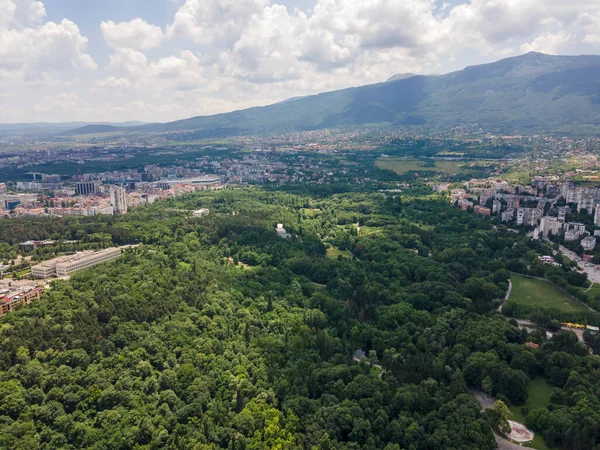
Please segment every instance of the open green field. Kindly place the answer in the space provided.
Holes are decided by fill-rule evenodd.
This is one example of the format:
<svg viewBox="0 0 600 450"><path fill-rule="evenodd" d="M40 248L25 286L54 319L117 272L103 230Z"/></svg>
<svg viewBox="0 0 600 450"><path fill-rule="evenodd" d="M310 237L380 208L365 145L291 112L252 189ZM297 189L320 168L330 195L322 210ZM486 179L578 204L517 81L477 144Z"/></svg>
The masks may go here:
<svg viewBox="0 0 600 450"><path fill-rule="evenodd" d="M465 166L469 163L464 160L420 159L422 158L397 158L381 157L376 160L377 168L391 170L400 175L413 171L422 171L444 173L450 175L471 174L474 176L484 175L484 171L478 168L472 168Z"/></svg>
<svg viewBox="0 0 600 450"><path fill-rule="evenodd" d="M588 311L585 307L574 300L547 281L524 277L520 275L513 273L511 277L513 287L509 301L510 300L516 301L518 304L556 309L562 312L575 312Z"/></svg>
<svg viewBox="0 0 600 450"><path fill-rule="evenodd" d="M530 381L528 388L528 399L524 405L518 406L511 406L510 409L512 415L511 419L521 423L525 423L525 416L522 411L523 408L528 408L529 412L533 411L534 409L547 407L550 402L550 397L553 387L547 382L545 378L538 377ZM540 435L536 434L535 438L529 446L539 450L550 450Z"/></svg>
<svg viewBox="0 0 600 450"><path fill-rule="evenodd" d="M339 255L346 259L353 259L353 256L351 252L347 250L342 250L335 248L328 248L327 251L327 258L333 259L337 259Z"/></svg>
<svg viewBox="0 0 600 450"><path fill-rule="evenodd" d="M600 284L593 283L590 288L581 288L581 291L584 292L587 297L589 301L593 301L600 293Z"/></svg>

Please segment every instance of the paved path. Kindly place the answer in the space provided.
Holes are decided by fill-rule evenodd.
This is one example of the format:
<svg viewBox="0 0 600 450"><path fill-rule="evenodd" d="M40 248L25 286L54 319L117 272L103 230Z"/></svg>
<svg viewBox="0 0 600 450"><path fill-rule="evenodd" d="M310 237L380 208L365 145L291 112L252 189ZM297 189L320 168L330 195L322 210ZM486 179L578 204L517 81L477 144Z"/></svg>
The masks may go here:
<svg viewBox="0 0 600 450"><path fill-rule="evenodd" d="M499 305L498 310L501 314L502 313L502 309L504 305L508 300L510 297L512 290L512 283L510 279L508 281L508 289L503 302Z"/></svg>
<svg viewBox="0 0 600 450"><path fill-rule="evenodd" d="M493 407L495 400L494 398L486 394L480 390L474 389L468 389L471 393L477 400L480 403L482 411ZM526 446L519 445L512 442L506 439L494 432L495 439L499 450L523 450Z"/></svg>
<svg viewBox="0 0 600 450"><path fill-rule="evenodd" d="M505 439L498 435L499 434L494 433L495 439L499 450L522 450L525 448L530 448L528 447L523 445L519 445Z"/></svg>

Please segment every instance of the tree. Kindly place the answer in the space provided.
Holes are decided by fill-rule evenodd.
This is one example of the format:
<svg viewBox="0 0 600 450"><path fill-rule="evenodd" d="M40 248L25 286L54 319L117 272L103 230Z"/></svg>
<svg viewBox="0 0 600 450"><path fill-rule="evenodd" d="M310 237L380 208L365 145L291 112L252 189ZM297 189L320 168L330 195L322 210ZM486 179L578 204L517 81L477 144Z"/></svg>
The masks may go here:
<svg viewBox="0 0 600 450"><path fill-rule="evenodd" d="M492 427L501 433L505 435L509 434L511 431L511 427L508 421L511 415L510 411L504 402L498 399L494 404L493 408L486 410L486 414L490 423Z"/></svg>

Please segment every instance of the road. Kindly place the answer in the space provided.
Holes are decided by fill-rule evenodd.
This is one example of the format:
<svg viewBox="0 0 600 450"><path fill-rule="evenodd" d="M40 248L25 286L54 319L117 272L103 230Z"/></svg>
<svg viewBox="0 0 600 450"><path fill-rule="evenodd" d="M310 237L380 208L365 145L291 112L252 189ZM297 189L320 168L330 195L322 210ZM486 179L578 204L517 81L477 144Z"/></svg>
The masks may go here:
<svg viewBox="0 0 600 450"><path fill-rule="evenodd" d="M590 354L594 354L593 353L592 349L588 347L585 341L583 336L584 330L578 329L574 329L564 326L560 328L566 331L570 331L576 334L580 342L584 344L585 347L589 349ZM529 320L519 319L514 319L517 321L519 328L535 329L539 326ZM507 321L512 319L507 317Z"/></svg>
<svg viewBox="0 0 600 450"><path fill-rule="evenodd" d="M577 262L579 265L584 267L584 271L588 276L589 280L594 283L600 283L600 269L594 264L584 262L583 259L576 254L565 247L561 245L559 249L561 253L571 260ZM554 244L553 242L545 238L543 239L550 244Z"/></svg>

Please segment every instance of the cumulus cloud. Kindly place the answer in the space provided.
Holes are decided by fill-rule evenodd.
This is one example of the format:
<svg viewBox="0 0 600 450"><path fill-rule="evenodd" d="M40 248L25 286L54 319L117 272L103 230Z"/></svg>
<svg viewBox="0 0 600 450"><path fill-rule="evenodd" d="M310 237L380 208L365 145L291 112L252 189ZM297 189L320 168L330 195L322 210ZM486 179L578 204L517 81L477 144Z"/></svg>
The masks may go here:
<svg viewBox="0 0 600 450"><path fill-rule="evenodd" d="M104 93L109 92L115 94L121 94L131 89L132 88L131 83L128 79L110 76L98 81L97 81L92 89L92 94L99 93Z"/></svg>
<svg viewBox="0 0 600 450"><path fill-rule="evenodd" d="M289 97L381 81L396 73L438 73L529 51L578 54L591 53L600 46L600 1L591 0L465 0L443 3L438 0L315 0L313 8L291 10L275 0L178 0L174 17L165 17L163 29L140 18L118 23L109 20L100 23L103 38L110 48L109 64L87 78L70 77L80 98L89 103L76 106L79 112L110 120L118 117L148 120L169 120L200 114L211 114L278 101ZM87 51L87 40L75 23L65 20L59 23L45 22L46 13L43 3L33 0L0 0L0 79L5 85L13 81L36 88L63 112L69 100L59 96L69 90L61 79L74 68L95 69L95 63Z"/></svg>
<svg viewBox="0 0 600 450"><path fill-rule="evenodd" d="M530 43L523 44L520 48L523 53L533 51L551 54L559 54L567 45L567 44L573 40L573 35L564 32L560 32L555 34L551 33L545 33L539 36Z"/></svg>
<svg viewBox="0 0 600 450"><path fill-rule="evenodd" d="M0 0L0 69L13 72L16 78L21 78L25 76L39 78L45 70L59 71L66 67L75 67L94 70L97 66L90 55L86 53L86 49L88 41L81 33L77 25L64 18L60 23L50 22L37 25L44 17L46 13L44 6L41 2L26 0Z"/></svg>
<svg viewBox="0 0 600 450"><path fill-rule="evenodd" d="M169 27L168 32L171 36L192 37L196 42L204 44L212 44L229 46L234 44L247 26L249 19L256 14L261 14L268 5L268 0L186 0L185 4L180 7L176 14L173 24Z"/></svg>
<svg viewBox="0 0 600 450"><path fill-rule="evenodd" d="M32 111L35 115L57 114L70 113L75 110L80 110L84 107L88 107L88 105L75 93L64 92L54 96L46 96L39 102L33 106Z"/></svg>
<svg viewBox="0 0 600 450"><path fill-rule="evenodd" d="M117 24L112 21L101 22L101 29L105 42L110 46L114 48L127 48L139 50L146 50L155 48L159 46L163 40L163 32L161 28L150 24L139 17L129 22L122 22Z"/></svg>
<svg viewBox="0 0 600 450"><path fill-rule="evenodd" d="M586 33L583 40L585 43L594 44L600 44L600 11L598 15L594 15L586 14L582 15L581 22L584 28Z"/></svg>
<svg viewBox="0 0 600 450"><path fill-rule="evenodd" d="M17 11L16 20L26 22L32 22L36 23L41 22L46 15L45 5L41 1L29 0L13 0L17 5Z"/></svg>
<svg viewBox="0 0 600 450"><path fill-rule="evenodd" d="M0 62L5 68L12 69L26 68L33 71L56 69L60 69L66 66L80 67L86 69L96 69L96 64L90 55L84 52L88 41L81 33L77 25L64 18L60 23L48 22L39 27L29 27L21 29L0 29Z"/></svg>
<svg viewBox="0 0 600 450"><path fill-rule="evenodd" d="M127 81L131 80L128 86L139 90L151 86L155 92L166 90L172 88L178 90L188 90L200 88L206 81L203 76L204 70L198 57L188 50L181 51L178 56L173 55L154 61L149 61L145 54L131 49L119 49L111 55L107 70L119 72L125 76ZM113 77L109 80L114 84L117 79ZM123 84L124 78L119 78L119 84Z"/></svg>

